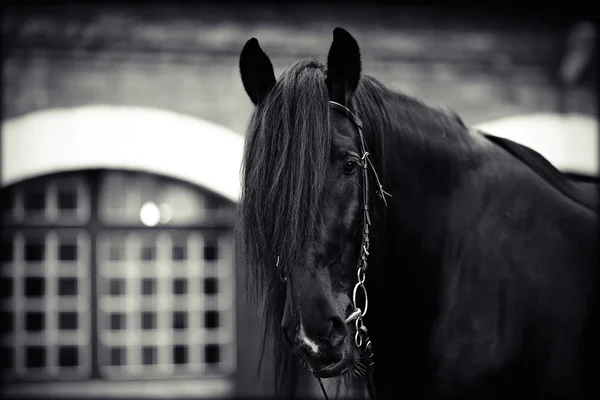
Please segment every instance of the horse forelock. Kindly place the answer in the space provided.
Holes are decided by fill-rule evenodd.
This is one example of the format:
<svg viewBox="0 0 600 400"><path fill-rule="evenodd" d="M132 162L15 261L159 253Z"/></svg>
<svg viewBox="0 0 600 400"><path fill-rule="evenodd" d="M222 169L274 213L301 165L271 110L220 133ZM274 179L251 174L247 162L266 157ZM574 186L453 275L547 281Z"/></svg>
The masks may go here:
<svg viewBox="0 0 600 400"><path fill-rule="evenodd" d="M248 269L248 290L261 301L267 330L275 342L275 355L283 365L287 363L283 344L277 338L285 301L285 288L280 279L280 274L275 265L277 255L282 269L293 268L302 262L302 256L316 229L319 219L319 202L329 160L331 141L329 122L328 92L325 82L324 66L313 60L304 60L294 64L284 72L263 103L257 106L248 127L242 167L242 194L239 205L243 250Z"/></svg>
<svg viewBox="0 0 600 400"><path fill-rule="evenodd" d="M294 64L282 76L264 103L258 106L249 125L243 162L241 214L248 261L258 266L266 264L271 270L275 263L275 256L279 256L281 265L287 268L300 260L307 240L311 238L318 215L318 203L328 164L331 141L329 122L328 95L322 65L310 60Z"/></svg>

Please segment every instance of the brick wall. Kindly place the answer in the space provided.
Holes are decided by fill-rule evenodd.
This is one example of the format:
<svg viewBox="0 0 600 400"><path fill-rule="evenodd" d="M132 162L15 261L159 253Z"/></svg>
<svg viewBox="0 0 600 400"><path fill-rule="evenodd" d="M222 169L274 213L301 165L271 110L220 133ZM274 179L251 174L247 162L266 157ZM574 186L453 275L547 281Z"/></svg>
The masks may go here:
<svg viewBox="0 0 600 400"><path fill-rule="evenodd" d="M37 11L7 13L3 26L7 44L3 61L4 117L8 118L50 107L64 107L100 103L157 107L195 116L215 122L242 133L252 107L242 88L237 69L239 53L245 41L255 35L272 59L277 71L299 57L312 56L325 61L333 27L342 25L354 34L362 48L364 71L395 88L434 104L452 107L470 124L519 113L558 110L560 102L556 68L562 56L565 28L516 20L476 19L392 8L386 12L380 7L354 11L349 7L342 13L326 14L300 7L270 5L269 8L238 8L232 11L225 7L201 6L188 10L173 8L154 8L143 11L133 8L71 9L68 13ZM568 110L595 113L595 92L591 86L566 90Z"/></svg>

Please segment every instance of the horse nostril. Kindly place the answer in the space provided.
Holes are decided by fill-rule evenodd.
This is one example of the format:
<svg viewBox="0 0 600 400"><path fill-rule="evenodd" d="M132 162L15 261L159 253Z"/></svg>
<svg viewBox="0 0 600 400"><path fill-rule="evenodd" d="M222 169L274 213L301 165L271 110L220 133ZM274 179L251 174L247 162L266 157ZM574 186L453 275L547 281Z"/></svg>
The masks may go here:
<svg viewBox="0 0 600 400"><path fill-rule="evenodd" d="M347 335L347 329L346 325L342 319L338 317L334 317L330 319L330 325L329 340L332 346L335 347L342 345Z"/></svg>

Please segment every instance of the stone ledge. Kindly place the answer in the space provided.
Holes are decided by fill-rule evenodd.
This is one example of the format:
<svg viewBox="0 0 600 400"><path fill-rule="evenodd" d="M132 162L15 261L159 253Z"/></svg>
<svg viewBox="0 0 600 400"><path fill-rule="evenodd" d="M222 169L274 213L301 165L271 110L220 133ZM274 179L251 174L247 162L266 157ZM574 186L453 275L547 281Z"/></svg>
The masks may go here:
<svg viewBox="0 0 600 400"><path fill-rule="evenodd" d="M234 393L234 386L232 381L228 379L211 379L204 378L191 380L175 379L153 380L119 381L110 381L92 380L77 382L56 382L12 384L4 384L2 394L11 398L33 398L37 399L52 398L59 398L63 399L72 398L100 399L105 398L134 399L172 399L231 398Z"/></svg>

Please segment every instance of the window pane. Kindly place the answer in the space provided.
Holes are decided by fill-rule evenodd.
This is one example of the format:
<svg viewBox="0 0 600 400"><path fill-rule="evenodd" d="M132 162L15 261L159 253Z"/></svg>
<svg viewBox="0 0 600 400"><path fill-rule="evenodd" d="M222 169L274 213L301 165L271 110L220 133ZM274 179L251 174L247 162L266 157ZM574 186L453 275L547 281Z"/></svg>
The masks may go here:
<svg viewBox="0 0 600 400"><path fill-rule="evenodd" d="M110 349L110 361L111 365L116 366L125 365L127 361L126 358L126 349L123 347L114 347Z"/></svg>
<svg viewBox="0 0 600 400"><path fill-rule="evenodd" d="M181 345L177 345L173 347L173 360L174 364L185 364L189 361L187 361L188 357L188 351L187 346Z"/></svg>
<svg viewBox="0 0 600 400"><path fill-rule="evenodd" d="M60 210L69 210L69 211L77 209L77 195L76 191L70 191L63 189L59 189L57 196L57 205Z"/></svg>
<svg viewBox="0 0 600 400"><path fill-rule="evenodd" d="M140 259L144 261L151 261L156 260L156 249L154 246L150 245L145 245L147 246L143 246L141 250Z"/></svg>
<svg viewBox="0 0 600 400"><path fill-rule="evenodd" d="M61 244L59 247L59 260L64 261L77 261L77 245L75 244Z"/></svg>
<svg viewBox="0 0 600 400"><path fill-rule="evenodd" d="M110 287L109 292L111 296L122 296L126 294L126 280L121 278L110 278L109 283Z"/></svg>
<svg viewBox="0 0 600 400"><path fill-rule="evenodd" d="M210 329L214 329L219 327L219 314L217 311L211 310L210 311L206 311L204 314L204 324L205 328Z"/></svg>
<svg viewBox="0 0 600 400"><path fill-rule="evenodd" d="M204 292L206 295L214 295L218 293L218 282L217 278L211 277L207 278L203 278Z"/></svg>
<svg viewBox="0 0 600 400"><path fill-rule="evenodd" d="M146 346L142 348L142 352L143 364L146 365L150 365L157 364L158 359L157 354L157 347L152 347Z"/></svg>
<svg viewBox="0 0 600 400"><path fill-rule="evenodd" d="M37 332L45 330L45 314L42 312L27 312L25 320L25 330L32 332Z"/></svg>
<svg viewBox="0 0 600 400"><path fill-rule="evenodd" d="M208 261L213 261L218 259L218 248L216 244L212 243L206 243L204 249L204 259Z"/></svg>
<svg viewBox="0 0 600 400"><path fill-rule="evenodd" d="M156 279L150 278L144 278L142 281L142 295L152 295L156 293Z"/></svg>
<svg viewBox="0 0 600 400"><path fill-rule="evenodd" d="M66 330L64 331L77 330L78 328L78 316L77 312L59 312L59 330Z"/></svg>
<svg viewBox="0 0 600 400"><path fill-rule="evenodd" d="M70 278L59 278L58 283L58 296L77 296L78 292L78 282L77 278L73 278L69 277Z"/></svg>
<svg viewBox="0 0 600 400"><path fill-rule="evenodd" d="M0 360L3 360L0 364L0 374L4 371L10 370L15 367L14 356L14 348L7 346L0 346Z"/></svg>
<svg viewBox="0 0 600 400"><path fill-rule="evenodd" d="M26 367L31 368L38 368L46 366L46 348L42 346L26 346Z"/></svg>
<svg viewBox="0 0 600 400"><path fill-rule="evenodd" d="M54 181L52 187L55 188L56 196L55 202L58 215L58 224L82 224L88 221L90 214L90 189L85 179L81 176L73 173L72 175L62 176Z"/></svg>
<svg viewBox="0 0 600 400"><path fill-rule="evenodd" d="M6 311L2 310L4 311L0 311L0 334L8 334L13 332L14 328L14 313L11 311Z"/></svg>
<svg viewBox="0 0 600 400"><path fill-rule="evenodd" d="M45 285L46 283L44 278L38 277L26 277L25 280L25 296L30 298L34 298L43 297L45 294Z"/></svg>
<svg viewBox="0 0 600 400"><path fill-rule="evenodd" d="M25 261L32 262L42 262L45 258L45 242L41 239L27 238L25 245L25 252L24 257Z"/></svg>
<svg viewBox="0 0 600 400"><path fill-rule="evenodd" d="M59 361L58 363L60 367L75 367L79 365L79 351L77 346L59 346Z"/></svg>
<svg viewBox="0 0 600 400"><path fill-rule="evenodd" d="M25 212L40 212L44 210L46 206L46 192L42 190L38 189L30 189L23 192L23 207Z"/></svg>
<svg viewBox="0 0 600 400"><path fill-rule="evenodd" d="M110 314L110 329L114 331L122 330L126 329L126 317L125 313L116 312Z"/></svg>
<svg viewBox="0 0 600 400"><path fill-rule="evenodd" d="M214 344L209 344L204 347L204 355L205 361L207 364L211 364L218 363L220 358L220 350L218 345Z"/></svg>
<svg viewBox="0 0 600 400"><path fill-rule="evenodd" d="M183 295L187 294L187 283L188 283L186 278L178 278L173 280L173 294L176 295Z"/></svg>
<svg viewBox="0 0 600 400"><path fill-rule="evenodd" d="M13 278L11 277L0 277L0 299L8 299L12 297L13 295L13 289L14 287L13 282Z"/></svg>
<svg viewBox="0 0 600 400"><path fill-rule="evenodd" d="M6 263L13 261L14 254L13 243L12 238L8 237L4 237L0 238L0 262L8 262Z"/></svg>
<svg viewBox="0 0 600 400"><path fill-rule="evenodd" d="M187 313L182 311L178 311L173 313L173 329L176 330L183 330L187 328Z"/></svg>
<svg viewBox="0 0 600 400"><path fill-rule="evenodd" d="M154 312L143 312L141 315L142 319L141 324L142 329L145 330L152 330L156 328L157 314Z"/></svg>
<svg viewBox="0 0 600 400"><path fill-rule="evenodd" d="M172 247L172 259L175 261L182 261L186 260L187 256L186 248L180 245L177 245Z"/></svg>

